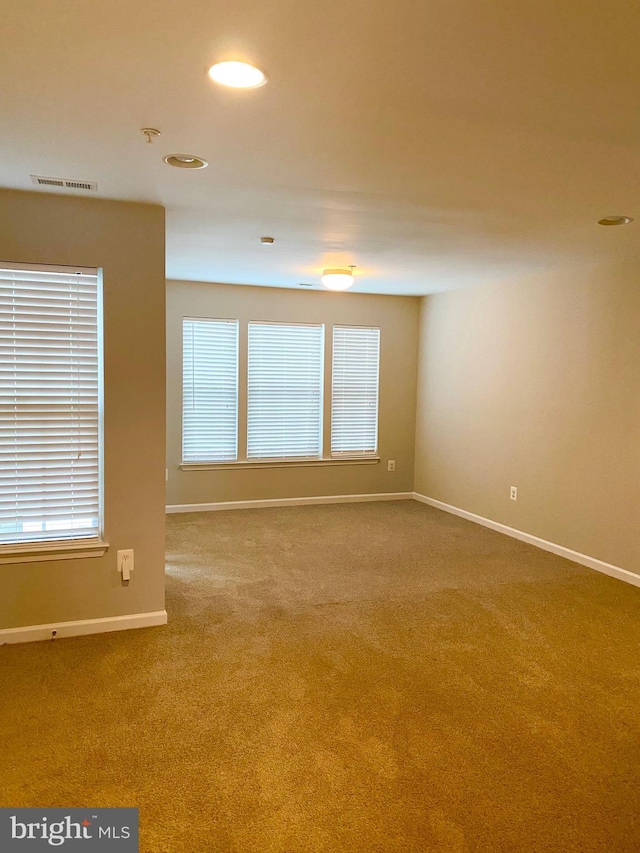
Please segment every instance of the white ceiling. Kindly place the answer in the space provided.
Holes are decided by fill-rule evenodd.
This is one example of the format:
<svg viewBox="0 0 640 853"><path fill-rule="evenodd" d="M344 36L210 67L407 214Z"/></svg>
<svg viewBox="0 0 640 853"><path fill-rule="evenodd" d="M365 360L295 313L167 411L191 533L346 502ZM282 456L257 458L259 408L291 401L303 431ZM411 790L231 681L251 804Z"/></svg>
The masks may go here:
<svg viewBox="0 0 640 853"><path fill-rule="evenodd" d="M299 282L318 282L323 267L357 264L356 289L362 292L424 294L617 254L637 243L640 226L639 148L640 144L640 6L636 0L529 0L525 3L472 0L260 0L153 0L2 0L0 185L31 190L30 173L97 181L101 197L158 202L167 208L167 275L172 278L297 287ZM213 62L231 57L253 61L269 73L269 85L254 91L225 90L210 82L205 72ZM169 153L193 153L210 161L201 172L170 168L161 161ZM635 215L637 222L623 228L601 228L594 221L609 214ZM146 125L159 128L163 134L150 146L138 131ZM277 238L270 248L259 244L262 234Z"/></svg>

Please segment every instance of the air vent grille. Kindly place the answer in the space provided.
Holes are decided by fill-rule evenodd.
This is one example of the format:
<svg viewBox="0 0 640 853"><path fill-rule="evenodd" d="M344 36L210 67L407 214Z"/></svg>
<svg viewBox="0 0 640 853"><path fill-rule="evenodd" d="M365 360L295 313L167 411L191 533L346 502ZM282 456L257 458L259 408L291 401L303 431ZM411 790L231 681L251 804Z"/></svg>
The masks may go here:
<svg viewBox="0 0 640 853"><path fill-rule="evenodd" d="M31 175L32 182L37 185L52 186L73 189L92 191L97 191L97 182L81 181L77 180Z"/></svg>
<svg viewBox="0 0 640 853"><path fill-rule="evenodd" d="M36 182L41 185L64 186L64 182L62 180L43 178L38 178Z"/></svg>

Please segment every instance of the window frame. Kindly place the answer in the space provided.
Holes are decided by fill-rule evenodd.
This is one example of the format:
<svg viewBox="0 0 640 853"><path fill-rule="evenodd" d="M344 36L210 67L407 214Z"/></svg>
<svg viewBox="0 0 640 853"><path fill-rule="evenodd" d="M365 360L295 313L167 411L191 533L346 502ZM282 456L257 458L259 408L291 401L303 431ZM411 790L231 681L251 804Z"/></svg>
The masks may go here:
<svg viewBox="0 0 640 853"><path fill-rule="evenodd" d="M332 459L377 458L379 451L380 389L381 340L382 336L380 326L357 324L349 324L339 323L332 326L331 355L331 397L329 419L330 417L330 437L329 450ZM337 329L348 330L354 330L373 331L377 332L376 394L375 431L375 444L374 449L370 451L353 450L333 451L334 428L333 423L335 401L334 396L335 361L336 333Z"/></svg>
<svg viewBox="0 0 640 853"><path fill-rule="evenodd" d="M104 446L104 327L103 272L102 268L79 265L66 265L18 262L2 260L0 264L1 269L30 272L74 274L79 273L90 273L96 276L96 351L97 405L97 460L98 524L95 536L38 540L0 544L0 565L28 562L41 562L53 560L93 558L103 556L109 547L105 537Z"/></svg>
<svg viewBox="0 0 640 853"><path fill-rule="evenodd" d="M325 386L326 328L325 323L294 322L284 321L248 320L246 324L247 330L246 389L247 404L246 409L246 436L244 461L248 464L293 463L314 463L324 459L325 435L324 423L326 400ZM320 330L320 357L319 372L320 384L319 388L318 425L318 456L249 456L249 419L250 399L249 382L251 366L250 345L250 331L252 326L289 327L311 328Z"/></svg>
<svg viewBox="0 0 640 853"><path fill-rule="evenodd" d="M331 446L331 410L333 331L335 326L358 328L358 324L334 323L312 323L295 321L279 321L238 318L239 327L239 343L238 366L239 375L238 394L238 457L237 461L215 462L186 462L181 459L180 470L185 471L311 467L328 467L377 465L380 461L379 445L374 456L361 454L333 456L329 455ZM323 368L323 397L321 410L322 454L319 458L247 458L248 373L248 329L250 323L264 323L272 325L322 325L324 329ZM185 318L218 320L230 318L195 316L191 314L182 316L181 325ZM378 425L377 434L379 443L380 371L378 377ZM382 339L382 327L366 325L362 328L379 328ZM184 350L180 346L180 358ZM179 373L182 377L182 364Z"/></svg>
<svg viewBox="0 0 640 853"><path fill-rule="evenodd" d="M240 320L231 318L219 318L184 316L182 320L181 337L182 368L181 373L181 398L182 402L181 421L181 461L183 465L196 465L200 464L209 465L232 465L237 463L240 458L239 423L240 419L239 405L240 389ZM236 333L235 346L235 371L236 375L235 414L235 445L236 455L235 459L219 460L185 460L185 437L184 433L185 419L184 388L185 344L184 330L185 331L185 322L223 323L235 326Z"/></svg>

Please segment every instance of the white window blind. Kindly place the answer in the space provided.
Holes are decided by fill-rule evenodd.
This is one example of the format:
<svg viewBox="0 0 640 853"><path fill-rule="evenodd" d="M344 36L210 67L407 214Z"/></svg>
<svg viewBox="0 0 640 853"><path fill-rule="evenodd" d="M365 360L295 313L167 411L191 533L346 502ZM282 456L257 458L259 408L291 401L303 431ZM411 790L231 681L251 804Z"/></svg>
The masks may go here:
<svg viewBox="0 0 640 853"><path fill-rule="evenodd" d="M322 451L322 405L324 330L323 325L248 323L248 443L247 458L320 458Z"/></svg>
<svg viewBox="0 0 640 853"><path fill-rule="evenodd" d="M333 338L331 437L331 456L376 455L377 449L380 330L376 328L334 326Z"/></svg>
<svg viewBox="0 0 640 853"><path fill-rule="evenodd" d="M183 462L224 462L237 460L238 424L238 320L199 319L183 318Z"/></svg>
<svg viewBox="0 0 640 853"><path fill-rule="evenodd" d="M98 539L100 532L100 464L98 278L97 270L15 269L0 267L0 545L75 539Z"/></svg>

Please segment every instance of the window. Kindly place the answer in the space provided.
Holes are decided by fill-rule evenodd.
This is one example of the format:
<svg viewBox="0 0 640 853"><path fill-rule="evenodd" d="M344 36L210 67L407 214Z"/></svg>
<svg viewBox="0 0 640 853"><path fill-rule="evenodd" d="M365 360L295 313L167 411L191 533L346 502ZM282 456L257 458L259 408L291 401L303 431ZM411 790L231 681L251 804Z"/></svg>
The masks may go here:
<svg viewBox="0 0 640 853"><path fill-rule="evenodd" d="M322 454L322 412L324 329L322 325L292 325L250 322L248 329L248 417L247 421L248 459L301 458L320 458Z"/></svg>
<svg viewBox="0 0 640 853"><path fill-rule="evenodd" d="M233 320L196 319L184 318L183 323L183 462L221 462L238 460L238 322Z"/></svg>
<svg viewBox="0 0 640 853"><path fill-rule="evenodd" d="M0 545L8 546L65 540L98 540L100 533L100 393L98 295L98 270L0 266Z"/></svg>
<svg viewBox="0 0 640 853"><path fill-rule="evenodd" d="M336 456L375 455L377 451L379 366L380 330L376 328L334 326L333 337L332 395L331 420L331 455Z"/></svg>
<svg viewBox="0 0 640 853"><path fill-rule="evenodd" d="M226 320L201 318L183 318L183 466L187 469L238 463L245 466L286 463L299 464L374 464L378 459L378 423L380 328L336 325L333 329L332 349L325 348L324 325L251 321ZM324 395L325 353L332 369L331 394Z"/></svg>

